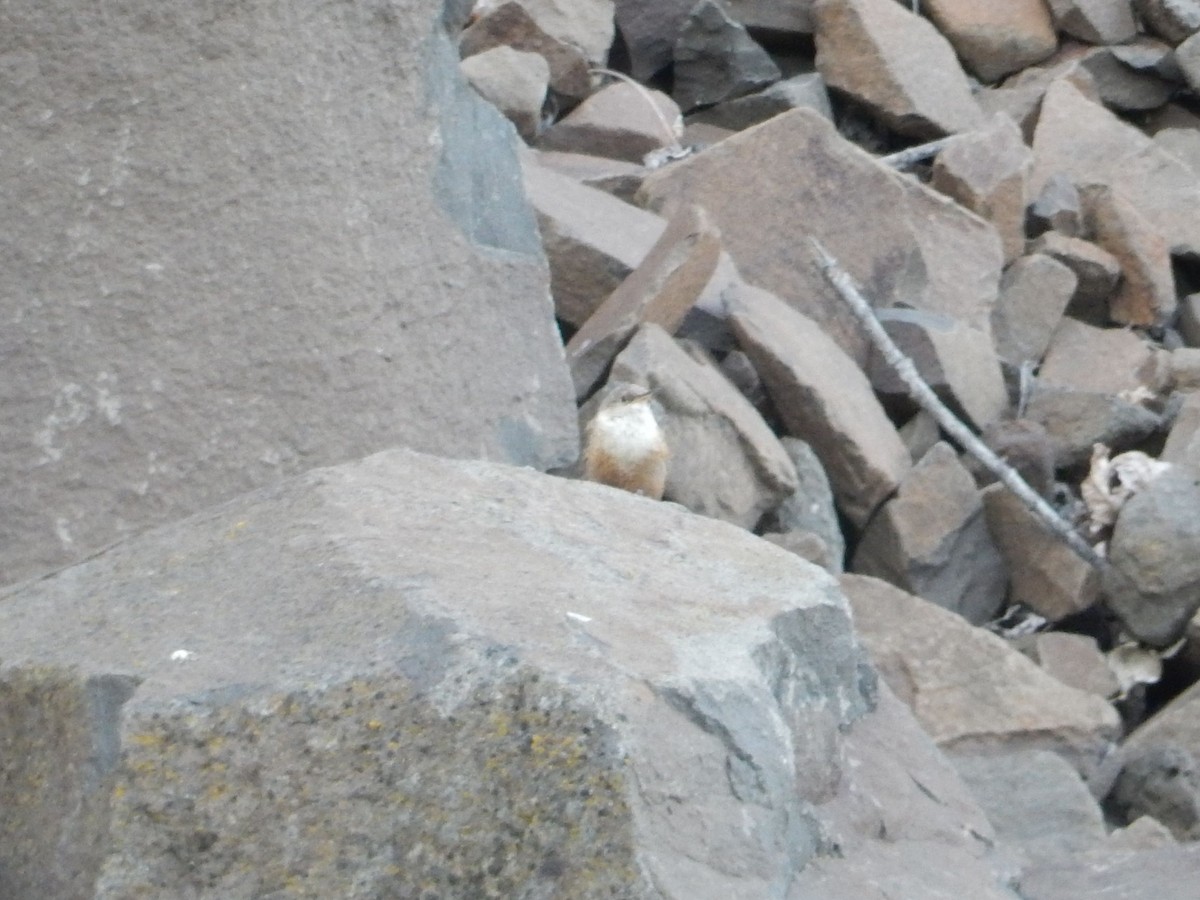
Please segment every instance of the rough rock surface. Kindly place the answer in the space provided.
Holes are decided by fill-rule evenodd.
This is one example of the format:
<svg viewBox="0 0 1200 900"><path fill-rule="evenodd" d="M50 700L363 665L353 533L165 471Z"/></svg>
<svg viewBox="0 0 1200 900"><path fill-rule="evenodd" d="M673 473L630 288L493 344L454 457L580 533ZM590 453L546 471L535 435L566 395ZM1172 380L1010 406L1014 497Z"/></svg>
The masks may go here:
<svg viewBox="0 0 1200 900"><path fill-rule="evenodd" d="M841 531L828 478L818 456L806 442L794 437L783 437L781 442L796 470L798 482L796 491L782 501L772 514L768 529L785 533L800 531L812 533L821 539L833 560L832 572L841 573L846 541Z"/></svg>
<svg viewBox="0 0 1200 900"><path fill-rule="evenodd" d="M1047 232L1031 243L1030 251L1047 255L1067 266L1076 276L1076 287L1065 313L1075 318L1097 325L1109 324L1109 302L1121 275L1120 263L1113 255L1090 241L1054 232Z"/></svg>
<svg viewBox="0 0 1200 900"><path fill-rule="evenodd" d="M1008 575L985 522L983 508L975 483L948 443L938 443L918 462L901 483L895 497L878 512L864 530L853 559L852 572L877 576L912 594L957 613L976 625L990 620L1004 600Z"/></svg>
<svg viewBox="0 0 1200 900"><path fill-rule="evenodd" d="M780 79L782 73L767 52L750 37L743 26L733 20L715 0L701 0L690 12L682 27L674 51L674 99L685 112L697 106L714 104L746 94Z"/></svg>
<svg viewBox="0 0 1200 900"><path fill-rule="evenodd" d="M466 85L434 2L406 0L383 9L325 7L299 18L277 3L231 7L216 18L193 6L165 14L157 4L140 2L108 10L19 2L6 8L5 33L29 35L39 51L14 50L8 61L30 77L5 78L0 184L22 224L11 218L0 246L0 290L10 351L0 355L0 396L8 438L0 448L0 582L5 583L74 560L117 538L303 470L401 444L450 455L494 457L546 469L576 453L576 430L547 293L546 266L515 166L510 126ZM468 398L453 385L475 384Z"/></svg>
<svg viewBox="0 0 1200 900"><path fill-rule="evenodd" d="M650 153L675 144L678 139L677 126L681 126L680 110L672 99L659 91L648 91L623 82L616 82L594 93L562 119L544 132L539 141L539 146L546 149L583 152L639 163Z"/></svg>
<svg viewBox="0 0 1200 900"><path fill-rule="evenodd" d="M865 362L866 346L860 327L815 268L805 236L816 236L859 283L864 293L880 308L902 303L952 317L986 332L1002 264L1001 244L993 227L934 191L886 167L840 136L828 120L809 110L798 108L731 137L704 152L650 174L638 196L658 210L689 201L702 205L721 229L724 245L747 281L774 293L814 320L858 362Z"/></svg>
<svg viewBox="0 0 1200 900"><path fill-rule="evenodd" d="M496 106L514 125L526 141L535 139L541 124L541 115L549 84L549 66L540 54L517 51L507 46L499 46L464 59L459 65L468 80L484 99Z"/></svg>
<svg viewBox="0 0 1200 900"><path fill-rule="evenodd" d="M1010 0L1004 3L995 3L988 0L926 0L923 9L950 42L967 67L983 81L990 82L1043 60L1057 50L1057 41L1049 10L1043 0Z"/></svg>
<svg viewBox="0 0 1200 900"><path fill-rule="evenodd" d="M850 601L858 634L884 680L908 706L941 749L958 753L1010 752L1017 749L1049 749L1063 756L1086 778L1095 772L1120 730L1116 711L1099 697L1063 685L996 636L970 625L961 617L870 576L845 575L839 580Z"/></svg>
<svg viewBox="0 0 1200 900"><path fill-rule="evenodd" d="M992 314L991 323L997 354L1004 363L1017 368L1026 361L1037 362L1041 360L1077 286L1078 278L1068 266L1043 253L1033 253L1019 258L1005 270L1000 287L1000 294Z"/></svg>
<svg viewBox="0 0 1200 900"><path fill-rule="evenodd" d="M546 60L550 73L550 86L558 94L573 104L586 97L591 91L591 78L588 72L588 62L579 48L559 40L542 29L523 4L512 0L488 9L463 31L459 39L459 53L465 58L503 45L519 51L537 53Z"/></svg>
<svg viewBox="0 0 1200 900"><path fill-rule="evenodd" d="M982 114L949 43L929 22L892 0L816 0L813 7L816 21L817 67L830 87L843 91L871 110L894 131L916 138L928 139L973 128L982 121Z"/></svg>
<svg viewBox="0 0 1200 900"><path fill-rule="evenodd" d="M829 476L839 508L855 525L864 525L878 506L897 487L909 468L908 454L861 371L815 323L766 292L750 289L740 292L728 317L740 344L759 371L791 435L810 443Z"/></svg>
<svg viewBox="0 0 1200 900"><path fill-rule="evenodd" d="M1133 38L1137 32L1137 24L1133 16L1131 4L1128 0L1047 0L1058 29L1071 36L1093 44L1118 44Z"/></svg>
<svg viewBox="0 0 1200 900"><path fill-rule="evenodd" d="M1061 860L1031 868L1022 874L1020 889L1023 900L1078 900L1083 897L1102 897L1106 900L1191 900L1195 894L1197 874L1200 870L1200 843L1186 846L1171 846L1154 849L1116 852L1102 848L1069 860Z"/></svg>
<svg viewBox="0 0 1200 900"><path fill-rule="evenodd" d="M0 886L4 897L263 896L296 888L324 897L437 896L658 896L757 900L780 892L823 843L819 804L838 795L841 731L867 711L869 682L837 583L824 572L730 526L608 488L482 462L456 462L395 450L340 468L320 470L122 544L80 566L7 592L0 603L1 718L22 727L5 731Z"/></svg>
<svg viewBox="0 0 1200 900"><path fill-rule="evenodd" d="M823 78L817 73L804 73L776 83L751 95L729 100L693 114L689 119L689 123L704 123L734 130L741 130L793 109L804 107L814 110L828 119L834 119L830 101Z"/></svg>

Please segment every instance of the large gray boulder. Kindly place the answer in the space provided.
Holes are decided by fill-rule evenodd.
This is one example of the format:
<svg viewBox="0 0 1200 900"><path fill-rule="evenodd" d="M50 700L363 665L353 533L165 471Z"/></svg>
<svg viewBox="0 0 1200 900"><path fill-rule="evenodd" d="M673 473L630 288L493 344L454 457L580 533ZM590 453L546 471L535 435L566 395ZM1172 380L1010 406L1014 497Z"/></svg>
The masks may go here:
<svg viewBox="0 0 1200 900"><path fill-rule="evenodd" d="M986 821L930 742L885 693L879 704L837 583L821 570L735 527L614 489L478 461L449 461L400 450L298 477L115 546L92 560L0 594L0 715L5 751L0 761L0 895L7 899L279 896L376 897L783 898L806 866L824 857L851 877L856 851L887 833L894 863L909 867L932 848L973 864L963 896L993 896Z"/></svg>
<svg viewBox="0 0 1200 900"><path fill-rule="evenodd" d="M108 542L302 470L401 444L458 457L483 456L544 468L569 462L578 448L571 391L552 317L546 267L533 217L523 197L510 126L464 84L447 30L465 17L467 3L402 0L316 8L302 15L278 0L211 8L136 0L114 9L21 0L5 6L5 33L22 37L5 57L0 106L0 184L6 204L0 227L0 315L5 323L0 378L6 440L0 441L0 584L80 558Z"/></svg>

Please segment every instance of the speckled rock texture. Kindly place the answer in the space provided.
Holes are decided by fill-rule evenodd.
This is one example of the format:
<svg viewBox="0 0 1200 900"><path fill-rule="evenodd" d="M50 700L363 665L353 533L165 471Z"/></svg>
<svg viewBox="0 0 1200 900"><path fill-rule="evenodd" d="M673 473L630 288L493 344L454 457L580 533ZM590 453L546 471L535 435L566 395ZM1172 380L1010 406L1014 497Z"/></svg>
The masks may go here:
<svg viewBox="0 0 1200 900"><path fill-rule="evenodd" d="M871 708L874 682L853 637L848 609L835 581L823 571L737 528L610 488L482 462L455 462L394 450L355 464L319 470L113 547L86 563L0 594L0 896L11 898L339 897L599 897L758 898L780 896L807 860L830 849L816 806L838 795L843 732Z"/></svg>
<svg viewBox="0 0 1200 900"><path fill-rule="evenodd" d="M272 0L213 8L138 1L111 8L19 0L0 11L4 88L0 95L0 178L7 212L0 224L0 403L6 412L0 450L0 584L80 559L112 541L298 472L403 444L456 457L487 457L545 469L571 461L577 448L574 410L548 293L548 275L533 216L522 194L511 127L463 81L446 27L457 29L470 4L435 0L378 0L305 12Z"/></svg>

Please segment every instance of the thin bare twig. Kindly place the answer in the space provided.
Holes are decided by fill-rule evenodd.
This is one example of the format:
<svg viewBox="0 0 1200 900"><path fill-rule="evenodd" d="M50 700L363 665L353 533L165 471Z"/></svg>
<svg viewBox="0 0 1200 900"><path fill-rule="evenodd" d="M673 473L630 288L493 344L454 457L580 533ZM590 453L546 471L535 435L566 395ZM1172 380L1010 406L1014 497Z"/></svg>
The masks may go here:
<svg viewBox="0 0 1200 900"><path fill-rule="evenodd" d="M1019 474L991 451L945 406L918 373L914 364L893 342L875 315L871 306L858 290L850 277L817 239L810 238L818 256L820 267L825 278L853 311L872 341L905 384L912 398L923 408L933 415L937 421L963 448L1000 479L1046 526L1063 539L1077 555L1101 572L1107 572L1109 565Z"/></svg>
<svg viewBox="0 0 1200 900"><path fill-rule="evenodd" d="M951 136L913 147L879 158L879 162L899 170L904 170L917 163L935 156L948 146L955 138Z"/></svg>
<svg viewBox="0 0 1200 900"><path fill-rule="evenodd" d="M600 74L617 79L633 87L641 96L655 115L667 138L669 148L682 151L678 135L674 126L668 121L666 116L654 99L647 88L632 78L618 71L602 67L591 67L588 71L595 74Z"/></svg>

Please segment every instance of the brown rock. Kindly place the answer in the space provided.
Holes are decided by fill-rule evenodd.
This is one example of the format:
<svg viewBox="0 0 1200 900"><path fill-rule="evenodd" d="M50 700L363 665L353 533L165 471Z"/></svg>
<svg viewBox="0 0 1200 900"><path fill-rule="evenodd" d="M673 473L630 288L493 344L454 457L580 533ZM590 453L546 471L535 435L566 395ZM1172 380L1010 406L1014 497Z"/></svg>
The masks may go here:
<svg viewBox="0 0 1200 900"><path fill-rule="evenodd" d="M953 46L968 68L985 82L992 82L1006 75L1032 65L1051 55L1057 48L1057 39L1049 11L1042 0L1013 0L1003 3L995 3L988 0L926 0L922 10L929 16Z"/></svg>
<svg viewBox="0 0 1200 900"><path fill-rule="evenodd" d="M549 84L549 68L544 57L539 54L518 51L506 46L500 46L466 58L459 64L466 78L482 97L494 105L512 122L523 139L529 141L536 137L541 123L541 115Z"/></svg>
<svg viewBox="0 0 1200 900"><path fill-rule="evenodd" d="M1016 471L1034 492L1047 499L1051 497L1055 482L1054 449L1050 438L1043 426L1026 418L1003 419L985 429L979 437L992 452ZM996 475L983 467L973 458L968 457L964 461L981 485L993 484L997 479Z"/></svg>
<svg viewBox="0 0 1200 900"><path fill-rule="evenodd" d="M1150 385L1149 375L1154 371L1153 348L1130 329L1100 328L1066 317L1055 330L1038 375L1040 383L1100 393L1119 393Z"/></svg>
<svg viewBox="0 0 1200 900"><path fill-rule="evenodd" d="M1066 265L1076 276L1077 284L1066 311L1067 315L1095 325L1109 325L1108 310L1109 300L1116 288L1121 272L1120 263L1113 255L1091 242L1048 231L1030 244L1030 252L1044 254Z"/></svg>
<svg viewBox="0 0 1200 900"><path fill-rule="evenodd" d="M564 118L544 132L538 145L545 149L584 152L639 163L651 152L677 144L683 128L679 108L670 97L658 91L646 90L624 82L616 82L594 93ZM649 95L653 105L646 100Z"/></svg>
<svg viewBox="0 0 1200 900"><path fill-rule="evenodd" d="M604 376L614 358L641 324L650 322L673 334L716 270L720 249L720 235L699 207L685 207L670 220L662 235L641 262L599 306L567 343L566 355L579 400L586 399Z"/></svg>
<svg viewBox="0 0 1200 900"><path fill-rule="evenodd" d="M982 127L960 135L936 157L930 185L993 224L1001 238L1006 263L1021 255L1025 247L1025 209L1026 182L1032 166L1032 155L1015 123L1006 115L996 114Z"/></svg>
<svg viewBox="0 0 1200 900"><path fill-rule="evenodd" d="M1031 236L1036 237L1047 231L1054 231L1069 237L1078 237L1082 232L1082 206L1078 188L1064 175L1053 175L1046 182L1028 210L1027 228Z"/></svg>
<svg viewBox="0 0 1200 900"><path fill-rule="evenodd" d="M850 569L859 574L876 576L943 608L959 614L974 624L986 622L996 613L1005 596L1008 575L984 521L983 509L975 483L948 443L938 443L914 467L901 483L897 495L883 506L863 531Z"/></svg>
<svg viewBox="0 0 1200 900"><path fill-rule="evenodd" d="M591 65L602 65L606 62L614 35L614 0L519 0L531 16L545 32L565 43L580 49Z"/></svg>
<svg viewBox="0 0 1200 900"><path fill-rule="evenodd" d="M1129 0L1047 0L1058 28L1066 34L1092 44L1119 44L1131 39L1137 34L1137 25L1133 16Z"/></svg>
<svg viewBox="0 0 1200 900"><path fill-rule="evenodd" d="M1053 534L1018 498L1002 485L996 484L984 489L983 500L989 531L1006 563L1011 580L1009 602L1024 604L1052 623L1090 607L1097 600L1098 583L1093 568L1077 556L1058 536Z"/></svg>
<svg viewBox="0 0 1200 900"><path fill-rule="evenodd" d="M842 560L835 555L827 543L814 532L801 530L783 533L768 532L761 534L762 538L819 566L833 574L840 574L842 570Z"/></svg>
<svg viewBox="0 0 1200 900"><path fill-rule="evenodd" d="M1100 105L1087 99L1071 84L1062 80L1054 82L1046 94L1033 143L1035 159L1030 188L1037 193L1052 174L1063 173L1079 184L1096 183L1108 185L1138 210L1166 238L1170 252L1200 254L1200 219L1194 212L1200 205L1200 185L1194 172L1184 163L1162 149L1134 127L1126 124Z"/></svg>
<svg viewBox="0 0 1200 900"><path fill-rule="evenodd" d="M826 470L840 509L855 525L864 525L879 504L897 487L909 467L908 455L860 369L821 330L817 324L764 291L746 288L731 302L729 320L741 346L755 364L790 434L809 443Z"/></svg>
<svg viewBox="0 0 1200 900"><path fill-rule="evenodd" d="M918 372L925 381L951 409L980 430L1001 418L1008 408L1008 397L999 362L988 334L949 318L915 310L893 308L879 311L877 315L885 330L901 350L915 365ZM866 370L875 390L886 398L908 398L908 388L878 350L873 350Z"/></svg>
<svg viewBox="0 0 1200 900"><path fill-rule="evenodd" d="M1057 387L1038 382L1026 409L1026 417L1042 424L1047 430L1055 449L1056 469L1084 464L1090 460L1093 446L1097 442L1105 444L1117 452L1135 448L1138 443L1163 427L1161 417L1142 406L1123 400L1112 394Z"/></svg>
<svg viewBox="0 0 1200 900"><path fill-rule="evenodd" d="M1025 361L1040 362L1077 286L1077 278L1069 267L1046 254L1036 253L1016 259L1006 270L1001 282L1000 295L991 318L992 330L999 358L1013 368L1019 368Z"/></svg>
<svg viewBox="0 0 1200 900"><path fill-rule="evenodd" d="M466 58L503 45L519 51L537 53L544 57L549 67L551 88L559 94L573 101L581 100L591 92L591 77L588 71L588 62L580 50L553 37L542 29L522 4L517 2L506 2L486 12L463 31L459 38L459 50L461 57Z"/></svg>
<svg viewBox="0 0 1200 900"><path fill-rule="evenodd" d="M735 130L744 129L787 111L801 107L814 110L832 121L833 114L824 80L818 73L804 73L779 82L751 95L727 101L696 113L689 118L689 128L692 123L707 123Z"/></svg>
<svg viewBox="0 0 1200 900"><path fill-rule="evenodd" d="M765 512L796 491L797 474L786 452L762 418L710 360L689 355L660 327L645 324L612 365L612 379L646 385L654 389L659 411L657 417L671 451L665 496L699 514L726 520L747 529L753 528Z"/></svg>
<svg viewBox="0 0 1200 900"><path fill-rule="evenodd" d="M949 43L928 22L892 0L817 0L813 7L816 18L817 67L830 87L845 92L878 116L887 127L910 137L928 139L971 129L982 121L982 115L970 92L969 86Z"/></svg>
<svg viewBox="0 0 1200 900"><path fill-rule="evenodd" d="M1041 66L1032 67L1009 78L1000 87L984 87L976 93L976 100L987 117L1001 111L1017 123L1027 144L1032 144L1043 98L1050 85L1056 80L1065 79L1071 82L1085 95L1100 102L1092 76L1086 69L1078 65L1061 70L1051 71Z"/></svg>
<svg viewBox="0 0 1200 900"><path fill-rule="evenodd" d="M587 187L542 165L534 154L523 155L522 166L525 190L535 211L550 269L551 292L554 299L556 316L571 325L579 327L644 258L666 227L666 222L660 217L623 202L602 191Z"/></svg>
<svg viewBox="0 0 1200 900"><path fill-rule="evenodd" d="M798 108L731 137L700 154L649 174L639 196L657 209L688 201L701 204L721 229L724 245L747 281L772 291L815 321L856 360L866 361L866 342L860 326L813 265L813 256L803 235L814 234L860 284L865 295L879 308L903 303L955 318L986 332L1000 274L1001 250L994 228L937 193L883 165L841 137L827 120L811 110Z"/></svg>
<svg viewBox="0 0 1200 900"><path fill-rule="evenodd" d="M1063 685L994 634L970 625L962 618L875 578L846 574L839 580L849 599L859 636L884 680L909 707L936 743L945 751L958 753L1026 749L1050 749L1069 760L1086 779L1095 772L1119 732L1119 718L1113 708L1099 697Z"/></svg>
<svg viewBox="0 0 1200 900"><path fill-rule="evenodd" d="M1112 321L1122 324L1144 326L1165 323L1176 309L1175 289L1169 247L1154 225L1143 216L1136 205L1114 190L1104 185L1090 185L1083 192L1086 225L1097 244L1112 254L1121 264L1123 277L1109 303L1109 316Z"/></svg>
<svg viewBox="0 0 1200 900"><path fill-rule="evenodd" d="M647 169L637 164L594 155L552 151L534 151L537 164L545 168L566 176L585 186L606 192L626 203L631 203L632 198L640 186Z"/></svg>

